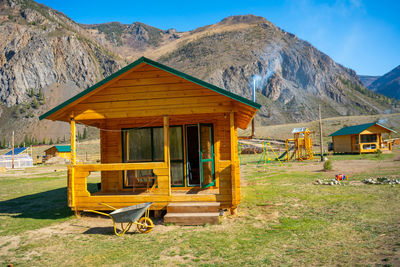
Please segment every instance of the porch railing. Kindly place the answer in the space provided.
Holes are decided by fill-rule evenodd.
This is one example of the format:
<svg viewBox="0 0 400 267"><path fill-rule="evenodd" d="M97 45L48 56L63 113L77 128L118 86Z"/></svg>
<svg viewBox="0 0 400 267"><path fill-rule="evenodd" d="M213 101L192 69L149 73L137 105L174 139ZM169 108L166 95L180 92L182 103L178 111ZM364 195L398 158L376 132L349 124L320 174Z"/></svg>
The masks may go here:
<svg viewBox="0 0 400 267"><path fill-rule="evenodd" d="M73 208L76 207L77 203L81 203L87 201L89 197L93 197L87 189L87 178L91 172L102 171L115 171L138 170L147 170L151 169L157 177L157 188L152 192L156 195L171 195L171 190L169 170L168 165L164 162L150 162L146 163L119 163L97 164L86 164L68 165L68 205Z"/></svg>

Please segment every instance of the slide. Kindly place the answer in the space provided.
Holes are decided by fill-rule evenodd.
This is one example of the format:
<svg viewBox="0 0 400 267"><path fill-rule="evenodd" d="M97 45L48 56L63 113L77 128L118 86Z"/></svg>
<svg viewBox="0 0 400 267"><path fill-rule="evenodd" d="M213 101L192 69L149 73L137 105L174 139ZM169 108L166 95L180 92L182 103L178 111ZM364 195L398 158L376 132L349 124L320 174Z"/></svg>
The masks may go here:
<svg viewBox="0 0 400 267"><path fill-rule="evenodd" d="M279 160L281 160L286 156L287 152L286 150L284 153L279 156ZM275 160L277 160L276 158Z"/></svg>

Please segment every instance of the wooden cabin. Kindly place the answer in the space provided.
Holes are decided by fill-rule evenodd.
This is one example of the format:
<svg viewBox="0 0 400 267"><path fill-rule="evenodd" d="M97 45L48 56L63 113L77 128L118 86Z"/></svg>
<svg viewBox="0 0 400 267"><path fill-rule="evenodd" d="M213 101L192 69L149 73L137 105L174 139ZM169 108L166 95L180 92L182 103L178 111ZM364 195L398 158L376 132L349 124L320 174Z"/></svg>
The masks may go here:
<svg viewBox="0 0 400 267"><path fill-rule="evenodd" d="M375 152L379 149L382 151L392 151L391 133L396 133L395 131L384 126L378 123L374 122L375 123L370 123L345 127L331 134L333 145L333 153L368 153ZM385 143L382 139L382 134L387 133L390 139Z"/></svg>
<svg viewBox="0 0 400 267"><path fill-rule="evenodd" d="M64 158L68 160L71 160L71 146L69 145L55 145L44 151L46 159L49 159L53 157L60 157Z"/></svg>
<svg viewBox="0 0 400 267"><path fill-rule="evenodd" d="M107 209L100 202L119 208L150 201L154 203L150 209L157 210L165 209L170 203L219 203L220 208L229 209L234 213L240 201L240 174L238 154L237 128L246 129L260 107L259 104L149 59L143 57L42 115L40 119L69 122L71 126L71 164L68 168L68 204L75 212L89 209L100 210ZM76 123L100 128L101 164L76 164ZM101 191L90 193L87 188L87 178L91 172L101 172Z"/></svg>

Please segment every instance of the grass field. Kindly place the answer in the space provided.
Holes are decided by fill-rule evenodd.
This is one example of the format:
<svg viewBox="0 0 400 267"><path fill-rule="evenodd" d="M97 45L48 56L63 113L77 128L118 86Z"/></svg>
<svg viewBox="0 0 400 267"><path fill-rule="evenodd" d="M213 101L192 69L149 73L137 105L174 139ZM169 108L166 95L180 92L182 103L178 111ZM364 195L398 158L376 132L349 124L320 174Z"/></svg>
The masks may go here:
<svg viewBox="0 0 400 267"><path fill-rule="evenodd" d="M322 162L286 162L282 168L277 162L269 163L264 171L264 164L257 164L259 155L243 155L241 168L242 200L237 217L224 216L219 225L208 225L196 227L164 226L159 220L154 230L148 234L129 233L123 239L114 235L109 219L87 216L75 218L66 206L66 175L65 166L44 166L0 173L0 266L12 263L16 266L96 266L101 265L134 266L164 265L175 266L209 266L274 265L293 266L316 265L371 265L400 266L400 186L378 185L365 185L360 181L367 177L386 176L400 178L400 150L396 149L394 154L386 154L379 158L374 155L340 155L333 158L333 170L329 172L322 171ZM345 173L351 177L345 186L325 186L312 184L317 179L331 178L338 173ZM89 183L97 182L95 177Z"/></svg>

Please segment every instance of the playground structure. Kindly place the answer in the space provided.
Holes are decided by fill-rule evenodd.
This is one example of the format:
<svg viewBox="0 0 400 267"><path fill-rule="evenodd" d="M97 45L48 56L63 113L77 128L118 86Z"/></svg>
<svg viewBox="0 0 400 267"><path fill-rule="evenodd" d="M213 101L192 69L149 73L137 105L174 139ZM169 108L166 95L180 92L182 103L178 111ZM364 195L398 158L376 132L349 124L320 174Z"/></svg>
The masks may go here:
<svg viewBox="0 0 400 267"><path fill-rule="evenodd" d="M306 160L312 160L313 158L313 151L312 140L310 136L311 132L308 128L305 127L301 128L294 128L292 131L294 138L292 139L286 139L286 144L285 142L286 150L286 161L290 161L294 156L295 160L297 160L301 161ZM290 147L289 146L290 143L293 143L294 146ZM291 156L289 155L291 150L293 150L293 152Z"/></svg>
<svg viewBox="0 0 400 267"><path fill-rule="evenodd" d="M255 162L258 164L264 164L264 170L266 169L268 164L272 161L278 161L281 166L283 166L281 159L285 156L286 152L286 150L282 155L278 156L276 152L276 148L274 149L269 140L269 138L267 141L263 140L254 140L252 141L256 141L256 144L252 144L248 142L242 141L243 143L239 143L238 146L238 154L240 163L241 163L242 145L250 146L254 147L251 149L247 148L245 154L261 154L261 157Z"/></svg>

